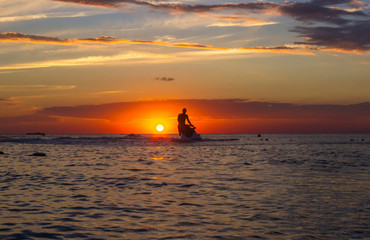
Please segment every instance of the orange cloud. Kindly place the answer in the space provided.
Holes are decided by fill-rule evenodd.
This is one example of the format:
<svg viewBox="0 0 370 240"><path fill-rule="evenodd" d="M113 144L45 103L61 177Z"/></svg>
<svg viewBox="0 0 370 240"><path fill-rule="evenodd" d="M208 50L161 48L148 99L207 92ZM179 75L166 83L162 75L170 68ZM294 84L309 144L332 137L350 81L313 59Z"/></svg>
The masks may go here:
<svg viewBox="0 0 370 240"><path fill-rule="evenodd" d="M217 16L219 17L215 17L215 18L223 20L234 21L245 21L258 23L261 21L258 19L247 17L241 17L225 16Z"/></svg>
<svg viewBox="0 0 370 240"><path fill-rule="evenodd" d="M124 43L143 44L158 45L172 47L195 48L201 49L222 50L227 50L227 48L215 48L209 45L204 45L193 43L172 43L156 41L140 40L135 40L121 39L113 37L102 36L102 37L97 38L79 39L75 39L71 40L72 42L81 43L107 43L105 44L114 43Z"/></svg>
<svg viewBox="0 0 370 240"><path fill-rule="evenodd" d="M236 26L241 27L245 27L262 26L269 25L278 24L278 22L218 22L208 25L208 27L234 27Z"/></svg>
<svg viewBox="0 0 370 240"><path fill-rule="evenodd" d="M262 26L267 25L278 24L278 22L267 21L263 21L255 18L246 17L232 16L217 16L214 18L227 21L229 22L218 22L208 25L209 26L221 26L219 27L236 26L247 27L254 26Z"/></svg>
<svg viewBox="0 0 370 240"><path fill-rule="evenodd" d="M96 0L55 0L53 1L65 2L75 4L85 5L89 5L101 7L113 8L117 8L118 7L117 5L112 3L108 3L108 1ZM116 2L113 0L109 2Z"/></svg>
<svg viewBox="0 0 370 240"><path fill-rule="evenodd" d="M268 47L256 46L258 47L251 47L247 48L247 47L242 48L243 50L256 51L260 52L279 53L300 54L301 55L316 55L312 52L308 52L301 48L296 48L284 46L280 46ZM317 48L316 50L318 50Z"/></svg>
<svg viewBox="0 0 370 240"><path fill-rule="evenodd" d="M171 47L194 48L200 49L221 50L229 50L226 48L216 48L209 45L203 45L195 43L173 43L156 41L142 40L136 40L120 39L115 37L103 36L97 38L75 39L64 39L53 37L49 37L33 35L15 32L2 32L0 35L0 41L17 42L24 42L44 44L64 44L68 45L75 44L94 43L101 44L117 44L121 43L140 44L158 45L163 46Z"/></svg>
<svg viewBox="0 0 370 240"><path fill-rule="evenodd" d="M31 69L38 68L61 67L65 67L74 66L72 67L80 66L99 65L109 63L115 63L120 62L122 65L122 61L126 61L126 64L141 63L163 60L172 57L162 54L138 53L133 52L129 52L129 53L110 56L92 56L79 58L54 60L37 62L25 63L9 65L4 66L0 67L0 71L6 70L10 70ZM131 60L128 63L127 60Z"/></svg>

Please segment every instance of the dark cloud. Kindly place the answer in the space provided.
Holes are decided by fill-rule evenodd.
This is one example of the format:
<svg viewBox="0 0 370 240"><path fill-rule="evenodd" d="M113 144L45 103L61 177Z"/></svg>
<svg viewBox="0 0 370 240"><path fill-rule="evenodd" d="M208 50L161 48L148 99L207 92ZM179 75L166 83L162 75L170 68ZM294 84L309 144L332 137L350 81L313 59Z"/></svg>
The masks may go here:
<svg viewBox="0 0 370 240"><path fill-rule="evenodd" d="M25 41L41 42L46 43L48 42L53 43L60 43L60 44L64 43L68 43L68 40L58 38L41 36L25 34L24 33L12 32L0 32L0 41Z"/></svg>
<svg viewBox="0 0 370 240"><path fill-rule="evenodd" d="M350 25L343 26L337 27L296 27L294 31L300 33L300 36L309 39L305 42L296 42L299 44L305 44L314 46L320 48L332 48L340 50L349 51L370 51L370 20L367 21L361 21L355 22Z"/></svg>
<svg viewBox="0 0 370 240"><path fill-rule="evenodd" d="M283 6L279 8L282 14L289 16L299 21L307 23L322 22L341 25L352 21L347 19L343 17L350 16L365 16L364 12L358 11L353 12L344 10L343 9L330 7L330 6L342 3L348 3L352 2L348 0L338 1L334 0L330 1L325 0L323 1L314 0L309 2L290 2Z"/></svg>
<svg viewBox="0 0 370 240"><path fill-rule="evenodd" d="M169 82L170 81L174 81L175 79L171 77L156 77L155 80Z"/></svg>
<svg viewBox="0 0 370 240"><path fill-rule="evenodd" d="M284 14L304 23L325 23L337 25L335 26L326 25L316 26L297 26L292 31L300 34L299 36L307 40L303 42L295 42L298 44L302 44L311 45L313 50L324 50L345 51L364 52L370 50L370 20L364 20L367 16L364 12L359 10L355 11L348 11L334 5L344 4L348 7L353 7L366 6L362 2L351 0L313 0L309 2L292 2L288 3L284 6L280 7L280 11Z"/></svg>
<svg viewBox="0 0 370 240"><path fill-rule="evenodd" d="M312 5L313 4L316 4L324 6L336 5L343 4L348 4L352 6L357 6L363 3L359 2L361 1L353 0L311 0Z"/></svg>

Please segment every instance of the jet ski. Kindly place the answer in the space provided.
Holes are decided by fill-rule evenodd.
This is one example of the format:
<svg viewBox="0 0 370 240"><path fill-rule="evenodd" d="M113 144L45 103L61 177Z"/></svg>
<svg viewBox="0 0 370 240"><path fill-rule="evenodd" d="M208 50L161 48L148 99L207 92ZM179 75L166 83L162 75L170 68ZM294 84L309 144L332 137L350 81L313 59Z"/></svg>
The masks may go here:
<svg viewBox="0 0 370 240"><path fill-rule="evenodd" d="M194 140L201 140L201 136L195 130L196 127L188 125L186 125L181 133L181 140L189 141Z"/></svg>

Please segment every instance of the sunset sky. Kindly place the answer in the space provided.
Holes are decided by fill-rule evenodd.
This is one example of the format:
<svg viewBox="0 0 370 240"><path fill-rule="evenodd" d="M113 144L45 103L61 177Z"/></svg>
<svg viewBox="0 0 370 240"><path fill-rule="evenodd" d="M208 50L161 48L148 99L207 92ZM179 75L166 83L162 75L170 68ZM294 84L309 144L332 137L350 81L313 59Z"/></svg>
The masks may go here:
<svg viewBox="0 0 370 240"><path fill-rule="evenodd" d="M370 133L370 4L368 0L255 1L187 0L170 1L166 0L31 0L0 0L0 134L33 132L66 133L154 133L156 124L164 124L164 133L176 133L177 126L176 117L183 107L187 107L190 118L200 133Z"/></svg>

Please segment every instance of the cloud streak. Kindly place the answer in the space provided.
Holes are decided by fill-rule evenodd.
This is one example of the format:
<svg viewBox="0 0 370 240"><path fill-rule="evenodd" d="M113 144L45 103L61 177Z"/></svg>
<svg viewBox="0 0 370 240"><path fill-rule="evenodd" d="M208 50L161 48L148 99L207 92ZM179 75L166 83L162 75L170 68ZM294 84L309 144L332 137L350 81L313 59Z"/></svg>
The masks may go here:
<svg viewBox="0 0 370 240"><path fill-rule="evenodd" d="M307 49L296 47L281 46L267 47L258 46L256 47L249 47L241 48L244 50L256 52L276 53L287 53L291 54L310 55L315 55L313 52L307 51L311 49Z"/></svg>
<svg viewBox="0 0 370 240"><path fill-rule="evenodd" d="M208 25L208 27L247 27L262 26L278 24L280 22L269 21L271 22L258 21L260 22L252 21L253 22L247 21L238 21L240 22L232 21L229 21L225 22L216 22Z"/></svg>
<svg viewBox="0 0 370 240"><path fill-rule="evenodd" d="M43 91L54 91L67 90L74 89L77 87L74 85L1 85L0 88L0 92L3 91L21 91L19 90L26 91L30 90Z"/></svg>
<svg viewBox="0 0 370 240"><path fill-rule="evenodd" d="M160 54L143 53L133 52L129 52L131 53L122 54L111 56L94 56L86 57L71 59L66 59L45 61L37 62L16 64L4 66L0 67L0 71L9 70L34 69L56 67L68 67L100 65L107 63L117 63L118 61L121 65L123 60L128 64L132 64L140 62L153 61L157 61L161 59L167 59L172 57L166 55Z"/></svg>
<svg viewBox="0 0 370 240"><path fill-rule="evenodd" d="M142 40L134 40L115 38L117 37L102 36L97 38L75 39L65 39L53 37L40 36L36 35L32 35L16 32L2 32L0 35L0 41L9 42L26 42L42 44L62 44L66 45L81 44L89 44L87 43L96 44L139 44L154 45L170 47L190 48L216 50L227 50L227 48L216 48L209 45L205 45L194 43L173 43L156 41Z"/></svg>
<svg viewBox="0 0 370 240"><path fill-rule="evenodd" d="M32 114L34 112L39 109L35 106L27 103L22 102L20 99L13 97L9 97L5 98L0 98L0 116L15 117Z"/></svg>
<svg viewBox="0 0 370 240"><path fill-rule="evenodd" d="M77 13L73 13L55 14L56 13L50 14L40 14L30 15L14 16L0 17L0 23L3 22L12 22L23 21L34 20L52 18L74 18L92 16L97 15L102 13L90 13L81 12Z"/></svg>
<svg viewBox="0 0 370 240"><path fill-rule="evenodd" d="M60 2L71 3L73 4L88 5L101 7L114 8L118 8L117 2L118 3L121 1L113 0L107 0L109 1L101 0L54 0L52 1Z"/></svg>

